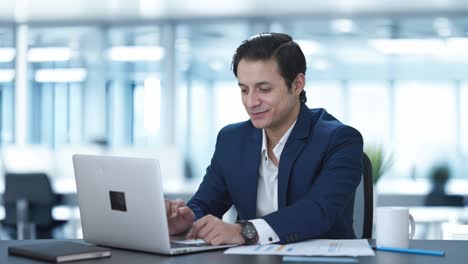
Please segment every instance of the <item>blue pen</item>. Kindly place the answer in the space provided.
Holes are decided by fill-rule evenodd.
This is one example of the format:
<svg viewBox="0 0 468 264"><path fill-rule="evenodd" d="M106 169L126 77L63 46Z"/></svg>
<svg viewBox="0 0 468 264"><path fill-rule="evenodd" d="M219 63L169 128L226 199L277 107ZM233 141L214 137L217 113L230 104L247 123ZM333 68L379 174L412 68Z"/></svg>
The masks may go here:
<svg viewBox="0 0 468 264"><path fill-rule="evenodd" d="M432 250L418 249L410 248L397 248L391 247L378 246L374 247L371 247L376 250L377 250L402 253L416 254L425 255L440 256L444 256L445 254L445 252L444 251Z"/></svg>
<svg viewBox="0 0 468 264"><path fill-rule="evenodd" d="M283 258L283 262L316 262L339 263L357 263L359 259L347 257L327 257L297 256L284 256Z"/></svg>

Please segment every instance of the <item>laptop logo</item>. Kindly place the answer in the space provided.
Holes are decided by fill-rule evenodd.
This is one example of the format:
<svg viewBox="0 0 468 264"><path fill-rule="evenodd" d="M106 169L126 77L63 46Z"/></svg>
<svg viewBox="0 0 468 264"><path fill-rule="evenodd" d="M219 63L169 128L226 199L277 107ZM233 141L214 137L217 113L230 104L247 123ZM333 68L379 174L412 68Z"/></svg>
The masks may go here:
<svg viewBox="0 0 468 264"><path fill-rule="evenodd" d="M127 210L125 197L125 193L124 192L110 191L109 190L109 194L111 207L112 210L122 211L126 212Z"/></svg>

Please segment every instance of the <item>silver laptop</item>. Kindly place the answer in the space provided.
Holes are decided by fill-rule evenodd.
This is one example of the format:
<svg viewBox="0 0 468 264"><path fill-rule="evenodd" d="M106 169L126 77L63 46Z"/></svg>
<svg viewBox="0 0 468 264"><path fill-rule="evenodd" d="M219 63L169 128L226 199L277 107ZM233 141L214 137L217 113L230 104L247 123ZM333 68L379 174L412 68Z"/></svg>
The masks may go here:
<svg viewBox="0 0 468 264"><path fill-rule="evenodd" d="M200 240L171 239L169 235L164 199L160 166L157 159L82 155L73 155L73 160L80 212L84 240L94 244L127 249L172 255L230 247L225 245L221 246L211 246Z"/></svg>

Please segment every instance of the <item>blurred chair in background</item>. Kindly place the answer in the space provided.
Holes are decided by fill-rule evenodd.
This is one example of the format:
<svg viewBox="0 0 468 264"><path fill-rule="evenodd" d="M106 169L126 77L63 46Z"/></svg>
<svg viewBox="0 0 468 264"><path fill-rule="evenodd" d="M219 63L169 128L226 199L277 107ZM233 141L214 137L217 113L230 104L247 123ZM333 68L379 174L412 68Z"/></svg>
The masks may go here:
<svg viewBox="0 0 468 264"><path fill-rule="evenodd" d="M430 178L432 182L432 189L425 199L424 206L464 206L464 197L461 195L450 195L445 192L446 185L450 177L450 170L449 166L444 164L445 165L438 165L433 168L430 175Z"/></svg>
<svg viewBox="0 0 468 264"><path fill-rule="evenodd" d="M5 190L3 198L5 209L5 217L3 224L12 238L22 238L18 235L24 230L18 230L24 224L29 225L29 229L33 226L36 238L52 238L53 229L66 222L53 220L52 213L52 208L58 203L58 199L52 190L48 176L44 173L13 173L5 172Z"/></svg>
<svg viewBox="0 0 468 264"><path fill-rule="evenodd" d="M0 177L2 181L4 189L3 202L5 210L5 218L3 222L3 227L10 238L17 238L17 224L32 224L35 228L36 237L51 237L49 230L54 224L51 214L52 207L56 202L57 199L52 190L48 175L51 175L54 171L54 165L53 154L50 148L40 145L28 145L22 146L12 145L2 146L2 156L4 177ZM17 207L21 210L17 213Z"/></svg>

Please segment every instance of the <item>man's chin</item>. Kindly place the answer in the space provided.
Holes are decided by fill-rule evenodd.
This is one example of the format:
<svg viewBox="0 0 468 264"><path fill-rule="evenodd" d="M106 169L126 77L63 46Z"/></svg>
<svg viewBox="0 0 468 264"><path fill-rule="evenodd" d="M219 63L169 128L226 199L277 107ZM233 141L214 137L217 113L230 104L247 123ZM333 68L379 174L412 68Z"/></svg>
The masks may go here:
<svg viewBox="0 0 468 264"><path fill-rule="evenodd" d="M268 123L262 120L257 120L251 119L251 121L254 126L255 127L259 129L262 129L267 127L268 125L266 124Z"/></svg>

